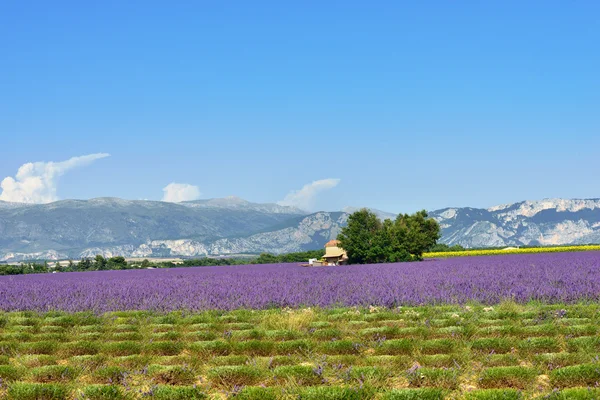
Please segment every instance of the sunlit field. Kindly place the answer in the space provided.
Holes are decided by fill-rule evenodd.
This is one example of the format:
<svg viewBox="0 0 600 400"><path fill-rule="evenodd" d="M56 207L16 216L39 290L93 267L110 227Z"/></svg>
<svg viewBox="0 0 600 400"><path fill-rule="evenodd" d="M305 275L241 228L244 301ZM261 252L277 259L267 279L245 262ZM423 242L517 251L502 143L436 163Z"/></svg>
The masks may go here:
<svg viewBox="0 0 600 400"><path fill-rule="evenodd" d="M470 250L441 252L431 252L423 254L424 258L440 258L455 257L478 256L498 255L517 254L528 254L551 253L569 252L592 251L600 251L600 245L581 245L579 246L565 246L543 247L521 248L491 249Z"/></svg>
<svg viewBox="0 0 600 400"><path fill-rule="evenodd" d="M1 277L0 285L0 399L457 399L600 399L600 308L600 252L581 253L516 255L362 266L306 268L290 265L218 267L135 271L112 271Z"/></svg>

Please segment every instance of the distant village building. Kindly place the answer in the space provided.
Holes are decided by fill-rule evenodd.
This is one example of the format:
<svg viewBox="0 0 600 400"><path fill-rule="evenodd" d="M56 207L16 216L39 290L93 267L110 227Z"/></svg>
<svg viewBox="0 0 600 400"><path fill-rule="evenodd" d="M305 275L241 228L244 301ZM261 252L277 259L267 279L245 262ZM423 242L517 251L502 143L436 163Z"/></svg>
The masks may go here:
<svg viewBox="0 0 600 400"><path fill-rule="evenodd" d="M341 248L339 240L331 240L325 244L325 254L323 258L325 262L325 265L342 265L347 263L348 257L346 251Z"/></svg>

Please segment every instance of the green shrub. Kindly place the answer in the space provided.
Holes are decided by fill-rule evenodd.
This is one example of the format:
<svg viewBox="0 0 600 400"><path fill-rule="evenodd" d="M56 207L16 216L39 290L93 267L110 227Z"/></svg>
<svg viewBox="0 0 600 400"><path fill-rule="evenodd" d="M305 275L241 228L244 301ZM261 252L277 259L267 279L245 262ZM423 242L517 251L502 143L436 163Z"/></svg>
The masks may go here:
<svg viewBox="0 0 600 400"><path fill-rule="evenodd" d="M593 352L600 351L600 337L596 336L583 336L581 337L575 338L567 340L567 347L569 352L583 351L586 352Z"/></svg>
<svg viewBox="0 0 600 400"><path fill-rule="evenodd" d="M63 315L65 316L61 316L52 318L47 318L43 320L44 325L49 325L63 327L71 327L75 326L78 322L76 317L73 315Z"/></svg>
<svg viewBox="0 0 600 400"><path fill-rule="evenodd" d="M113 325L112 330L115 332L138 332L140 328L136 325L130 324L119 324L114 326Z"/></svg>
<svg viewBox="0 0 600 400"><path fill-rule="evenodd" d="M217 339L217 335L215 333L206 331L197 331L195 332L191 332L186 335L186 337L192 340L199 341L211 341Z"/></svg>
<svg viewBox="0 0 600 400"><path fill-rule="evenodd" d="M586 324L582 325L577 325L569 326L563 329L564 333L569 336L592 336L598 334L598 326L591 324Z"/></svg>
<svg viewBox="0 0 600 400"><path fill-rule="evenodd" d="M471 327L457 326L449 326L447 327L443 327L436 330L432 333L433 336L438 337L464 338L469 333L471 333L469 329L473 329Z"/></svg>
<svg viewBox="0 0 600 400"><path fill-rule="evenodd" d="M397 355L410 355L414 347L414 341L411 339L393 339L384 341L380 346L375 349L378 354Z"/></svg>
<svg viewBox="0 0 600 400"><path fill-rule="evenodd" d="M445 354L449 353L453 351L455 346L455 341L448 339L433 339L419 342L419 349L422 354Z"/></svg>
<svg viewBox="0 0 600 400"><path fill-rule="evenodd" d="M299 340L293 340L277 343L275 350L276 354L288 354L303 353L310 350L314 348L314 343L309 340L301 339Z"/></svg>
<svg viewBox="0 0 600 400"><path fill-rule="evenodd" d="M264 335L264 332L256 329L249 329L247 330L241 330L225 331L223 335L225 338L229 338L238 341L248 340L255 339L262 339Z"/></svg>
<svg viewBox="0 0 600 400"><path fill-rule="evenodd" d="M100 351L105 354L112 356L124 356L131 355L140 354L142 347L139 343L127 341L122 342L108 342L102 345Z"/></svg>
<svg viewBox="0 0 600 400"><path fill-rule="evenodd" d="M323 329L317 329L312 332L311 335L313 337L320 340L326 340L337 339L343 337L343 336L342 332L338 329L332 328L325 328Z"/></svg>
<svg viewBox="0 0 600 400"><path fill-rule="evenodd" d="M251 323L243 322L231 322L224 325L225 330L239 330L237 331L246 330L253 330L255 327L255 325Z"/></svg>
<svg viewBox="0 0 600 400"><path fill-rule="evenodd" d="M406 338L419 339L428 336L428 330L423 327L406 327L404 328L398 328L395 333L395 337L402 338Z"/></svg>
<svg viewBox="0 0 600 400"><path fill-rule="evenodd" d="M269 341L251 340L246 340L248 341L239 342L234 345L234 349L236 353L240 353L245 354L256 356L266 356L271 355L274 347L274 343Z"/></svg>
<svg viewBox="0 0 600 400"><path fill-rule="evenodd" d="M173 313L162 316L154 318L154 323L160 325L169 325L172 327L182 321L180 316Z"/></svg>
<svg viewBox="0 0 600 400"><path fill-rule="evenodd" d="M108 336L107 340L116 341L114 342L121 341L138 341L143 339L143 337L140 333L136 332L116 332Z"/></svg>
<svg viewBox="0 0 600 400"><path fill-rule="evenodd" d="M578 388L566 389L558 391L554 391L550 394L545 397L544 396L544 400L596 400L600 399L600 390L596 388L591 388Z"/></svg>
<svg viewBox="0 0 600 400"><path fill-rule="evenodd" d="M0 365L0 382L10 382L18 380L23 375L23 371L13 366L7 365Z"/></svg>
<svg viewBox="0 0 600 400"><path fill-rule="evenodd" d="M151 398L157 400L191 400L208 399L208 395L203 392L200 388L192 386L193 387L179 386L167 386L159 385L151 389Z"/></svg>
<svg viewBox="0 0 600 400"><path fill-rule="evenodd" d="M227 356L217 356L210 359L211 364L216 366L239 365L243 365L247 363L250 359L247 355L229 355Z"/></svg>
<svg viewBox="0 0 600 400"><path fill-rule="evenodd" d="M350 340L337 340L324 343L320 346L322 352L329 355L350 354L355 354L359 353L362 345L360 343L354 342Z"/></svg>
<svg viewBox="0 0 600 400"><path fill-rule="evenodd" d="M0 365L8 365L10 362L10 358L8 356L4 355L0 355Z"/></svg>
<svg viewBox="0 0 600 400"><path fill-rule="evenodd" d="M24 383L14 383L9 386L8 391L8 398L16 400L68 400L70 393L66 386L56 384Z"/></svg>
<svg viewBox="0 0 600 400"><path fill-rule="evenodd" d="M104 340L105 338L104 334L103 334L99 332L83 332L76 335L75 335L73 339L81 341L95 341L100 339Z"/></svg>
<svg viewBox="0 0 600 400"><path fill-rule="evenodd" d="M485 389L483 390L476 390L465 395L465 400L521 400L524 398L522 393L518 390L514 389Z"/></svg>
<svg viewBox="0 0 600 400"><path fill-rule="evenodd" d="M96 315L91 312L80 312L74 314L77 319L77 325L79 329L83 328L92 327L97 327L103 323L103 319Z"/></svg>
<svg viewBox="0 0 600 400"><path fill-rule="evenodd" d="M330 322L324 321L315 321L311 323L309 325L311 329L318 329L327 328L331 326L332 325Z"/></svg>
<svg viewBox="0 0 600 400"><path fill-rule="evenodd" d="M40 342L35 342L23 344L20 349L22 353L29 354L42 354L51 355L55 353L58 348L58 344L54 341L38 341Z"/></svg>
<svg viewBox="0 0 600 400"><path fill-rule="evenodd" d="M120 386L112 385L89 385L83 389L84 399L87 400L120 400L127 399L130 397L125 394Z"/></svg>
<svg viewBox="0 0 600 400"><path fill-rule="evenodd" d="M93 324L92 325L78 326L76 330L79 334L90 333L103 333L104 331L104 325Z"/></svg>
<svg viewBox="0 0 600 400"><path fill-rule="evenodd" d="M527 389L532 385L538 375L536 370L531 368L516 366L511 366L509 367L496 367L483 370L479 378L479 386L482 388L508 388Z"/></svg>
<svg viewBox="0 0 600 400"><path fill-rule="evenodd" d="M264 332L264 337L270 340L285 340L287 341L299 339L302 335L301 333L295 330L285 329L279 330L270 330Z"/></svg>
<svg viewBox="0 0 600 400"><path fill-rule="evenodd" d="M556 369L550 372L549 376L552 386L561 388L565 387L588 386L594 386L598 383L600 383L600 364L582 364L580 365L570 366Z"/></svg>
<svg viewBox="0 0 600 400"><path fill-rule="evenodd" d="M249 366L223 366L212 368L208 373L208 379L217 386L226 387L243 386L256 385L263 377L263 371L255 367Z"/></svg>
<svg viewBox="0 0 600 400"><path fill-rule="evenodd" d="M48 326L44 326L40 327L39 331L42 333L64 333L66 332L66 328L59 326L50 325Z"/></svg>
<svg viewBox="0 0 600 400"><path fill-rule="evenodd" d="M5 342L29 342L39 340L35 335L27 333L22 333L18 332L20 333L8 333L2 334L2 340Z"/></svg>
<svg viewBox="0 0 600 400"><path fill-rule="evenodd" d="M195 342L190 345L190 351L201 354L207 356L224 355L228 355L231 351L231 345L227 342L223 340L215 340L213 341L207 341Z"/></svg>
<svg viewBox="0 0 600 400"><path fill-rule="evenodd" d="M536 336L554 336L558 333L559 329L555 324L550 323L548 324L543 324L531 326L528 326L520 328L520 333L525 336L531 337Z"/></svg>
<svg viewBox="0 0 600 400"><path fill-rule="evenodd" d="M541 353L560 352L560 346L557 340L553 338L549 337L537 337L533 338L530 338L520 341L518 345L519 350L524 353Z"/></svg>
<svg viewBox="0 0 600 400"><path fill-rule="evenodd" d="M392 390L386 393L384 393L381 399L384 400L443 400L445 396L445 392L443 389L431 388L423 388L419 389L400 389Z"/></svg>
<svg viewBox="0 0 600 400"><path fill-rule="evenodd" d="M484 338L480 339L477 339L471 342L471 346L472 350L476 351L489 353L492 352L499 354L507 353L510 352L514 345L514 341L504 338Z"/></svg>
<svg viewBox="0 0 600 400"><path fill-rule="evenodd" d="M64 366L60 365L50 365L32 369L31 372L32 379L37 382L43 383L52 382L67 382L71 380L76 376L77 372L73 367Z"/></svg>
<svg viewBox="0 0 600 400"><path fill-rule="evenodd" d="M309 366L299 365L295 365L291 366L283 366L275 368L273 372L275 379L281 378L285 379L289 378L293 378L299 385L306 386L315 385L322 383L323 379L318 369L313 368Z"/></svg>
<svg viewBox="0 0 600 400"><path fill-rule="evenodd" d="M14 355L16 351L17 347L15 343L12 342L0 341L0 355L9 356L9 357Z"/></svg>
<svg viewBox="0 0 600 400"><path fill-rule="evenodd" d="M591 356L586 354L578 353L547 353L545 354L539 354L534 357L533 362L538 366L546 370L551 370L564 367L588 362L591 360Z"/></svg>
<svg viewBox="0 0 600 400"><path fill-rule="evenodd" d="M61 345L60 350L61 355L67 357L85 355L93 355L98 353L100 349L100 345L96 342L82 341L72 342L66 343Z"/></svg>
<svg viewBox="0 0 600 400"><path fill-rule="evenodd" d="M162 341L158 342L153 342L148 344L144 347L144 351L146 354L157 355L162 355L171 356L176 355L181 353L184 348L184 344L179 342Z"/></svg>
<svg viewBox="0 0 600 400"><path fill-rule="evenodd" d="M39 320L35 318L29 317L17 317L12 320L13 325L12 327L14 328L20 326L35 326L39 325Z"/></svg>

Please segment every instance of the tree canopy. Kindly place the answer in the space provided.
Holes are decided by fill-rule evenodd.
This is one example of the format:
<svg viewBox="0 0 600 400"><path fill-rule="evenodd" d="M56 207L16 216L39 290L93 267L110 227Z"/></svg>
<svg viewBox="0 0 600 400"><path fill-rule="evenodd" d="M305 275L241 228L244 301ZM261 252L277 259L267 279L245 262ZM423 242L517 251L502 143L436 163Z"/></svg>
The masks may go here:
<svg viewBox="0 0 600 400"><path fill-rule="evenodd" d="M435 245L440 236L440 228L438 222L428 216L425 210L411 214L400 214L394 221L387 219L382 222L375 214L367 209L362 209L349 216L347 226L342 229L338 237L341 243L341 247L348 253L349 263L358 264L422 260L423 253Z"/></svg>

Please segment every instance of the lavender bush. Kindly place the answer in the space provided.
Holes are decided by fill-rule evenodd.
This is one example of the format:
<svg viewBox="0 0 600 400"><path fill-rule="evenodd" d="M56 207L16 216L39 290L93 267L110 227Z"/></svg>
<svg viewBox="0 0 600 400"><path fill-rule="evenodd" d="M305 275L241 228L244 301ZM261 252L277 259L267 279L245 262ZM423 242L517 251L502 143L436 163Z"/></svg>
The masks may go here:
<svg viewBox="0 0 600 400"><path fill-rule="evenodd" d="M600 293L600 252L532 254L447 259L410 263L308 268L290 264L89 272L0 277L0 310L11 311L25 310L46 311L52 310L101 312L119 310L151 310L156 311L252 308L314 306L388 306L452 303L464 303L472 300L488 304L498 303L504 299L513 299L520 302L535 300L567 303L582 300L598 300Z"/></svg>

